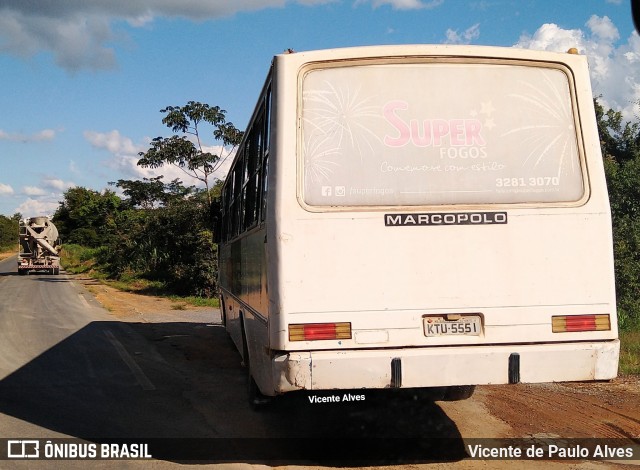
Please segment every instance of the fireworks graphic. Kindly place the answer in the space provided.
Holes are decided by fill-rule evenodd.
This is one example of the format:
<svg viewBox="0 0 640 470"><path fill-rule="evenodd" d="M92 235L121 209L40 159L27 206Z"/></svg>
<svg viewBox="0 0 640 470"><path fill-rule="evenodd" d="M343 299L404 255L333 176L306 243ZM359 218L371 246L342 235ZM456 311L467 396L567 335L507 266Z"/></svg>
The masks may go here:
<svg viewBox="0 0 640 470"><path fill-rule="evenodd" d="M562 93L562 87L552 80L551 74L547 71L541 71L541 81L520 81L519 84L529 93L509 94L508 96L524 102L528 111L524 119L528 122L505 133L501 136L517 135L520 139L520 148L527 149L526 156L523 161L523 166L531 165L535 167L552 164L554 160L558 162L557 177L561 176L562 172L573 174L576 170L577 154L576 134L573 117L571 103L568 92ZM566 90L566 79L564 81Z"/></svg>
<svg viewBox="0 0 640 470"><path fill-rule="evenodd" d="M341 154L339 148L329 148L326 144L327 142L321 139L309 139L305 141L303 152L305 160L305 176L307 182L319 183L330 179L330 176L339 165L335 160Z"/></svg>
<svg viewBox="0 0 640 470"><path fill-rule="evenodd" d="M371 105L371 98L362 98L360 86L354 89L350 87L338 88L325 80L322 87L304 92L303 128L305 169L306 176L317 182L322 179L328 179L333 170L340 165L339 160L355 154L362 162L366 156L372 154L375 142L380 142L380 138L372 131L373 121L381 118L379 106Z"/></svg>

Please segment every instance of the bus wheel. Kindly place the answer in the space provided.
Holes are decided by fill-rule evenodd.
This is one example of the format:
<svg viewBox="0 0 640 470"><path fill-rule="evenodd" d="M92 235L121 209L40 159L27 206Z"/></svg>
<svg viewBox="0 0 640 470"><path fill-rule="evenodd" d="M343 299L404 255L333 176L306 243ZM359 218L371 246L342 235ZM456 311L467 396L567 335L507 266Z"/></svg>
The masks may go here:
<svg viewBox="0 0 640 470"><path fill-rule="evenodd" d="M427 388L421 388L399 389L402 390L406 390L411 398L415 401L443 401L446 394L448 387L431 387Z"/></svg>
<svg viewBox="0 0 640 470"><path fill-rule="evenodd" d="M224 298L221 294L220 297L220 306L221 318L221 322L224 327L226 327L227 323L226 307L225 303Z"/></svg>
<svg viewBox="0 0 640 470"><path fill-rule="evenodd" d="M271 397L266 396L261 393L253 377L251 370L251 364L246 337L243 325L242 331L243 349L243 358L244 356L243 365L245 366L246 370L247 391L250 407L255 411L259 411L263 409L271 403Z"/></svg>
<svg viewBox="0 0 640 470"><path fill-rule="evenodd" d="M272 402L272 398L264 395L261 393L256 383L251 374L250 369L248 369L247 377L248 385L248 393L249 403L251 407L254 411L259 411L263 409L268 406Z"/></svg>
<svg viewBox="0 0 640 470"><path fill-rule="evenodd" d="M475 390L475 385L467 385L465 386L449 386L443 397L443 401L456 401L465 400L471 397Z"/></svg>

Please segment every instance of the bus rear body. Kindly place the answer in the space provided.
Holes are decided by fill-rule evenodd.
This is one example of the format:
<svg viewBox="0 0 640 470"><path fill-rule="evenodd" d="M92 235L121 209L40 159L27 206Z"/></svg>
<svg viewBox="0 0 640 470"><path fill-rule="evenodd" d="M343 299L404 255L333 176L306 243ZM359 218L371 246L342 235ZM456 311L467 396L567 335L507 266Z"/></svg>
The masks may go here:
<svg viewBox="0 0 640 470"><path fill-rule="evenodd" d="M586 61L583 56L487 47L445 46L384 46L277 55L250 128L261 128L262 136L249 132L224 188L223 239L220 244L220 282L226 326L263 394L274 395L297 390L438 387L525 382L604 380L616 377L619 351L615 299L610 211Z"/></svg>

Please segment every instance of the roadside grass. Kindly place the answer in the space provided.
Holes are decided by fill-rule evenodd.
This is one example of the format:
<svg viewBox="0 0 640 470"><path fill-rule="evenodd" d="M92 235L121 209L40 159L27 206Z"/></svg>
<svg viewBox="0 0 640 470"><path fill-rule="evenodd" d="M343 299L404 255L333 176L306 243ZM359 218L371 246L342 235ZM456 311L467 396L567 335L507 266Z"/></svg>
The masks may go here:
<svg viewBox="0 0 640 470"><path fill-rule="evenodd" d="M97 264L95 261L94 257L97 250L72 244L64 244L60 251L60 262L62 267L68 272L74 274L87 274L93 278L99 279L97 272Z"/></svg>
<svg viewBox="0 0 640 470"><path fill-rule="evenodd" d="M218 298L207 298L192 296L182 297L171 295L168 298L176 302L186 302L189 304L194 306L219 308L220 304Z"/></svg>
<svg viewBox="0 0 640 470"><path fill-rule="evenodd" d="M0 247L0 260L2 260L14 255L18 254L18 247L16 242L16 245L15 245Z"/></svg>
<svg viewBox="0 0 640 470"><path fill-rule="evenodd" d="M108 278L107 274L102 271L100 266L94 258L99 249L94 249L72 244L63 245L63 251L61 255L61 264L66 271L73 274L82 274L99 281L109 286L125 292L169 298L176 306L175 310L183 310L186 304L197 306L219 308L219 300L214 298L209 299L192 296L183 297L169 294L164 282L145 279L134 273L125 273L116 280Z"/></svg>
<svg viewBox="0 0 640 470"><path fill-rule="evenodd" d="M621 348L619 370L622 375L640 375L640 330L632 330L628 331L621 331L620 334Z"/></svg>

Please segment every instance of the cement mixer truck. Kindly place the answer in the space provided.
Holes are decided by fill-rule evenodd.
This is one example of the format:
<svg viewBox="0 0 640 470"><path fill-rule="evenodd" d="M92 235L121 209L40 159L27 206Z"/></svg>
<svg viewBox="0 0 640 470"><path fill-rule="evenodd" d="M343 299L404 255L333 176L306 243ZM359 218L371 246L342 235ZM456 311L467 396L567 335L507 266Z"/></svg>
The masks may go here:
<svg viewBox="0 0 640 470"><path fill-rule="evenodd" d="M19 240L20 244L18 258L18 274L25 275L32 271L45 271L55 275L59 274L60 266L59 262L60 258L58 248L59 243L58 230L48 217L31 217L20 221L19 228Z"/></svg>

